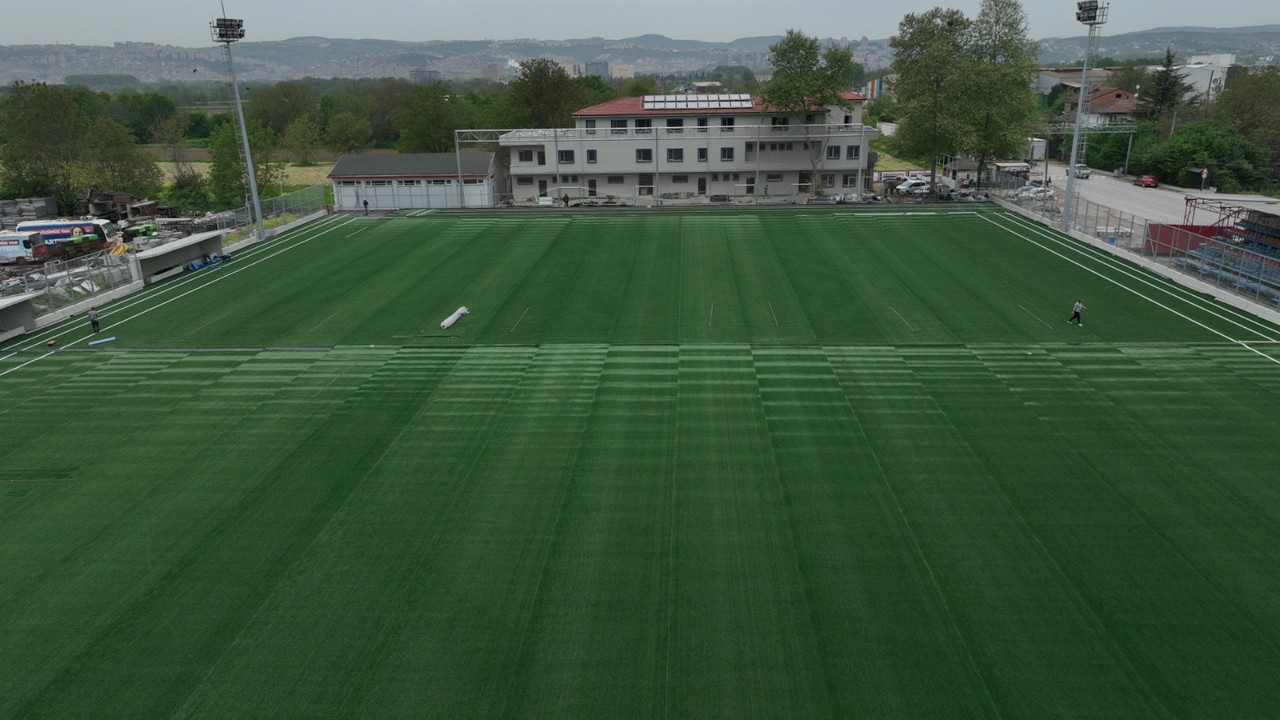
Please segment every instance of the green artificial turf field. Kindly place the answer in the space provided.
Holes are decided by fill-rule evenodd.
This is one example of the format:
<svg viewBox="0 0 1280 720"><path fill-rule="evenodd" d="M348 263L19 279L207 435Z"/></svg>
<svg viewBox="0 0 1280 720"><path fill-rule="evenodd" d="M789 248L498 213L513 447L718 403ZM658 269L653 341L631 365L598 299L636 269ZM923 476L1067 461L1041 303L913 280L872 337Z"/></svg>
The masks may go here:
<svg viewBox="0 0 1280 720"><path fill-rule="evenodd" d="M734 717L1268 717L1280 706L1280 344L1280 329L1002 211L911 213L788 208L782 210L444 213L398 219L331 216L239 253L227 266L188 273L103 307L100 337L78 317L0 347L0 716ZM1083 328L1065 323L1076 296L1086 303ZM439 322L461 305L471 311L447 331Z"/></svg>

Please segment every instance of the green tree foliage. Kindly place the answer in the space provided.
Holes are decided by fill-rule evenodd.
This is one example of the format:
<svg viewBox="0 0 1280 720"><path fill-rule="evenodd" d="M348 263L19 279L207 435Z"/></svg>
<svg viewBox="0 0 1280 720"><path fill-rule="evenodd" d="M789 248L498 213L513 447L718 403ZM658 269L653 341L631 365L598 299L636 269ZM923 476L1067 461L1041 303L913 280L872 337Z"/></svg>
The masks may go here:
<svg viewBox="0 0 1280 720"><path fill-rule="evenodd" d="M210 161L208 190L212 204L218 209L234 208L246 203L249 190L247 169L242 160L242 142L234 123L226 123L216 128L211 135L209 145ZM257 183L261 197L269 197L282 186L284 177L283 166L273 159L274 146L271 132L256 123L248 122L250 144Z"/></svg>
<svg viewBox="0 0 1280 720"><path fill-rule="evenodd" d="M1229 73L1225 87L1218 97L1212 112L1212 117L1236 129L1254 143L1268 148L1273 159L1280 159L1280 68L1269 66L1254 68L1235 68Z"/></svg>
<svg viewBox="0 0 1280 720"><path fill-rule="evenodd" d="M583 108L603 103L619 97L618 91L599 77L593 76L575 78L574 82L580 87L578 89Z"/></svg>
<svg viewBox="0 0 1280 720"><path fill-rule="evenodd" d="M988 99L985 93L980 99L969 95L969 85L966 81L968 49L967 45L970 22L959 10L936 8L921 14L907 14L900 23L898 33L889 40L896 54L891 68L897 78L893 85L899 116L896 138L906 153L931 157L931 174L936 183L938 159L943 152L951 152L965 144L970 128L968 124L971 102Z"/></svg>
<svg viewBox="0 0 1280 720"><path fill-rule="evenodd" d="M246 104L245 111L247 118L272 131L277 137L282 136L287 128L299 118L314 112L318 106L314 91L304 81L285 81L255 89L250 100Z"/></svg>
<svg viewBox="0 0 1280 720"><path fill-rule="evenodd" d="M1210 170L1210 184L1225 192L1237 192L1243 189L1262 187L1271 175L1267 166L1268 149L1252 142L1240 132L1214 120L1181 124L1166 141L1146 145L1135 153L1134 163L1138 171L1155 175L1163 181L1186 186L1199 187L1198 169L1205 168Z"/></svg>
<svg viewBox="0 0 1280 720"><path fill-rule="evenodd" d="M325 142L332 149L341 153L350 153L357 149L367 147L370 141L371 131L370 124L368 120L351 112L344 111L338 113L330 118L325 135Z"/></svg>
<svg viewBox="0 0 1280 720"><path fill-rule="evenodd" d="M176 116L178 112L176 104L167 96L157 92L140 93L133 91L126 91L114 96L109 107L110 115L133 133L140 143L154 143L152 128Z"/></svg>
<svg viewBox="0 0 1280 720"><path fill-rule="evenodd" d="M415 86L406 93L401 103L391 114L391 120L399 136L395 146L399 152L414 153L447 152L454 150L454 131L459 125L454 106L450 101L448 84L438 81L429 85Z"/></svg>
<svg viewBox="0 0 1280 720"><path fill-rule="evenodd" d="M511 127L551 128L572 126L571 113L583 106L583 95L581 86L574 82L565 69L554 61L546 58L538 58L521 63L519 75L511 84L508 90L508 104L513 120L518 121Z"/></svg>
<svg viewBox="0 0 1280 720"><path fill-rule="evenodd" d="M967 54L963 81L967 88L964 94L972 101L960 120L969 127L960 137L959 150L978 161L980 175L988 162L994 159L1016 156L1025 148L1038 123L1038 104L1030 83L1038 66L1039 46L1028 37L1026 17L1019 0L982 0L978 17L970 26L966 42Z"/></svg>
<svg viewBox="0 0 1280 720"><path fill-rule="evenodd" d="M1152 74L1149 85L1144 85L1140 91L1136 115L1142 119L1162 120L1172 115L1186 100L1193 90L1193 86L1175 66L1175 56L1171 49L1166 49L1166 54L1160 69Z"/></svg>
<svg viewBox="0 0 1280 720"><path fill-rule="evenodd" d="M773 69L773 78L761 91L760 96L766 106L785 112L802 112L814 107L831 106L851 108L853 104L842 94L851 90L856 79L862 72L860 66L854 62L849 49L833 45L823 48L816 37L809 37L796 30L788 30L783 39L770 46L770 58Z"/></svg>
<svg viewBox="0 0 1280 720"><path fill-rule="evenodd" d="M413 86L408 81L400 79L389 79L378 82L369 89L369 110L367 118L370 126L370 136L375 145L388 146L398 140L398 133L395 125L390 116L401 104Z"/></svg>
<svg viewBox="0 0 1280 720"><path fill-rule="evenodd" d="M80 88L16 83L0 105L0 190L6 197L29 196L51 196L57 199L60 213L74 213L77 196L85 189L93 187L146 195L155 189L161 178L155 160L141 150L128 130L105 115L106 96Z"/></svg>
<svg viewBox="0 0 1280 720"><path fill-rule="evenodd" d="M304 115L294 120L286 129L282 138L282 145L292 152L296 163L300 165L310 165L313 152L319 147L321 139L319 126L308 116Z"/></svg>
<svg viewBox="0 0 1280 720"><path fill-rule="evenodd" d="M642 97L646 95L656 94L657 88L653 78L649 76L628 78L622 85L619 91L620 96L625 97Z"/></svg>
<svg viewBox="0 0 1280 720"><path fill-rule="evenodd" d="M753 72L749 68L730 66L717 66L706 76L707 80L719 82L724 88L726 93L757 93L760 87L760 83Z"/></svg>
<svg viewBox="0 0 1280 720"><path fill-rule="evenodd" d="M815 191L822 192L819 165L824 157L828 136L825 130L814 125L825 123L825 117L813 118L815 108L834 107L851 109L854 104L844 96L861 72L860 66L853 61L849 49L832 45L824 48L816 37L807 36L797 30L788 30L782 40L770 46L773 77L760 93L765 112L801 113L804 118L804 128Z"/></svg>

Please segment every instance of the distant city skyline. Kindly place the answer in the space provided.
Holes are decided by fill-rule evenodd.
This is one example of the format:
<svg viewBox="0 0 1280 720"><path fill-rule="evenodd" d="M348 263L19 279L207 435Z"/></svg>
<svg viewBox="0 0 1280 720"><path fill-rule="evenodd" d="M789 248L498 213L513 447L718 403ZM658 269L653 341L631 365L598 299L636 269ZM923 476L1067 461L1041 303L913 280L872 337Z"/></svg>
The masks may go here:
<svg viewBox="0 0 1280 720"><path fill-rule="evenodd" d="M593 37L614 39L654 34L680 39L722 42L745 37L780 35L791 28L816 37L884 39L896 33L899 21L908 13L922 13L936 6L960 9L969 17L977 16L981 0L905 0L897 3L781 2L774 0L653 0L632 4L551 0L491 0L447 5L406 0L312 1L303 5L228 1L225 16L245 19L247 41L275 41L302 36L412 41L509 39L560 40ZM110 45L116 42L148 42L186 47L212 47L207 23L223 13L218 1L150 0L92 5L80 0L46 0L38 3L21 3L6 10L0 30L0 45L63 44ZM1104 36L1171 26L1232 27L1280 24L1280 4L1272 0L1218 0L1212 3L1188 0L1112 0ZM1032 39L1085 35L1088 29L1075 21L1075 0L1023 0Z"/></svg>

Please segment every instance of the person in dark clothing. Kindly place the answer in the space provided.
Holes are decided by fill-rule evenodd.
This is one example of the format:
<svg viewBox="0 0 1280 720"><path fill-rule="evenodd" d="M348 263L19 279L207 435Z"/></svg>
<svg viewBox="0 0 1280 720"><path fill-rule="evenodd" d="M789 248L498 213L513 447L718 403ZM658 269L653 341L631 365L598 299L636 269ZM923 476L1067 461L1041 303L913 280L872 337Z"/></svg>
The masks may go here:
<svg viewBox="0 0 1280 720"><path fill-rule="evenodd" d="M367 215L369 214L369 203L367 199L365 199L364 201L363 199L364 214Z"/></svg>
<svg viewBox="0 0 1280 720"><path fill-rule="evenodd" d="M95 334L99 332L100 328L100 322L98 313L95 306L90 309L88 313L88 318L91 324L92 330Z"/></svg>

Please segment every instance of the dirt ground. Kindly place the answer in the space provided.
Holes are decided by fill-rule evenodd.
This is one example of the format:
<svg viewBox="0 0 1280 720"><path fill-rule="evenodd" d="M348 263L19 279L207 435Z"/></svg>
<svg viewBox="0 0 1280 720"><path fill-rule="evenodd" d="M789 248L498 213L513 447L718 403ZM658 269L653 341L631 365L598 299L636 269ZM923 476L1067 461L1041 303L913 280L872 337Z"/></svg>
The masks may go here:
<svg viewBox="0 0 1280 720"><path fill-rule="evenodd" d="M328 183L327 176L333 167L333 161L321 161L309 166L301 167L290 164L285 166L286 184L291 185L312 185ZM159 166L164 174L164 181L168 183L172 182L174 175L174 164L167 162L158 162ZM207 177L209 164L205 162L193 162L193 167Z"/></svg>

